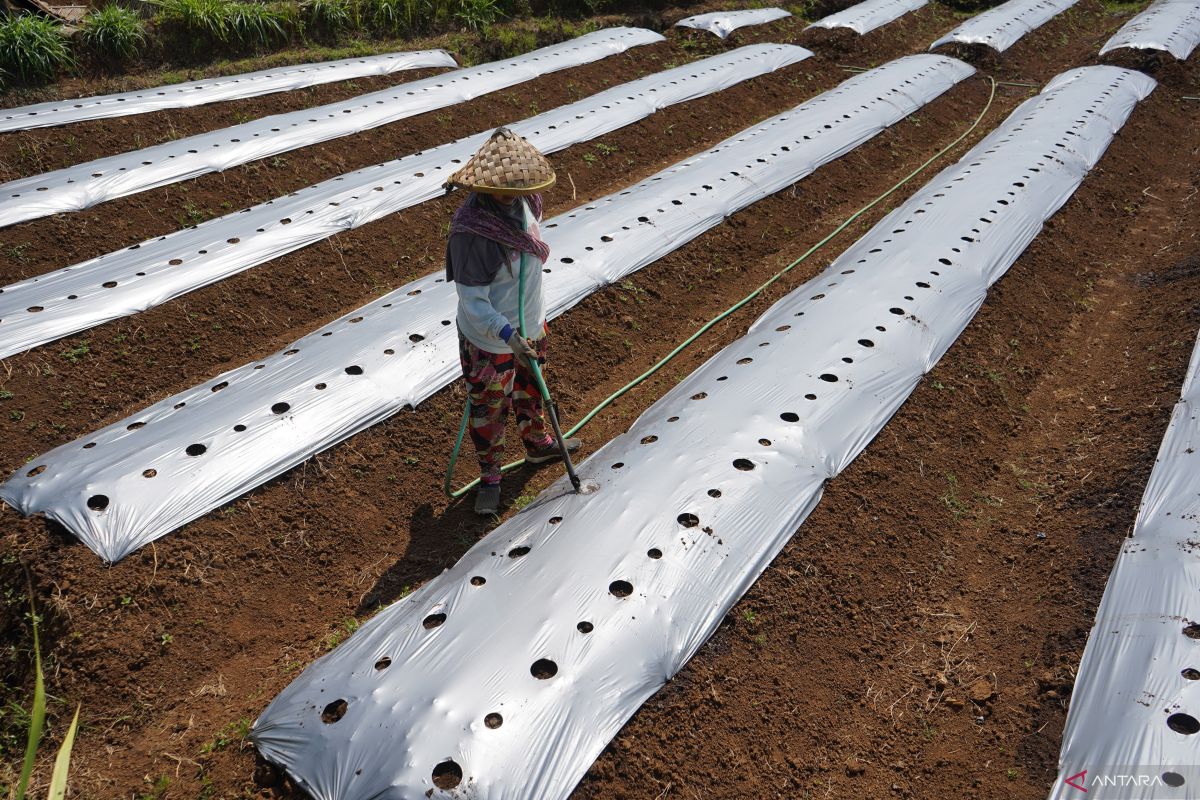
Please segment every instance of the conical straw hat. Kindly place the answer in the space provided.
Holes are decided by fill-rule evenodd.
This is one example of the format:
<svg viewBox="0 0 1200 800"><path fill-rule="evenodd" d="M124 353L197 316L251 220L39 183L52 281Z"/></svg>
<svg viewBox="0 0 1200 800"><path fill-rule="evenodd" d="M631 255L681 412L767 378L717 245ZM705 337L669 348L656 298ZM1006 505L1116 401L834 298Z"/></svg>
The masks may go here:
<svg viewBox="0 0 1200 800"><path fill-rule="evenodd" d="M554 171L548 160L535 148L524 139L505 127L497 129L479 151L447 181L447 186L456 186L470 191L501 195L526 195L540 192L552 187L556 179Z"/></svg>

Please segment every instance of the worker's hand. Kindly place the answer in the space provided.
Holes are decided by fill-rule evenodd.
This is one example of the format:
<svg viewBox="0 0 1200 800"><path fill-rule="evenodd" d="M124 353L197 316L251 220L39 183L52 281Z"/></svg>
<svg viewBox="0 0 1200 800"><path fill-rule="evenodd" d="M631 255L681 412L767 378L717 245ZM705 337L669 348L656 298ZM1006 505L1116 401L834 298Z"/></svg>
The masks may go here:
<svg viewBox="0 0 1200 800"><path fill-rule="evenodd" d="M531 343L519 334L514 332L509 338L508 343L514 354L518 362L526 366L532 361L536 360L537 354Z"/></svg>

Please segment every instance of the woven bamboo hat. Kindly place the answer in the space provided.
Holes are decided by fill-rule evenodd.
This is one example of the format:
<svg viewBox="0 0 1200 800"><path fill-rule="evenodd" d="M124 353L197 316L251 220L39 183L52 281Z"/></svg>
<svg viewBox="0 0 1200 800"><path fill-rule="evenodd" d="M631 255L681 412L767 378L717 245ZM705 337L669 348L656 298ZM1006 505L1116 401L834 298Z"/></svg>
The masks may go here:
<svg viewBox="0 0 1200 800"><path fill-rule="evenodd" d="M446 183L447 187L456 186L469 191L500 195L528 195L543 191L554 185L556 178L554 170L546 157L524 139L505 127L497 129L472 158L467 161Z"/></svg>

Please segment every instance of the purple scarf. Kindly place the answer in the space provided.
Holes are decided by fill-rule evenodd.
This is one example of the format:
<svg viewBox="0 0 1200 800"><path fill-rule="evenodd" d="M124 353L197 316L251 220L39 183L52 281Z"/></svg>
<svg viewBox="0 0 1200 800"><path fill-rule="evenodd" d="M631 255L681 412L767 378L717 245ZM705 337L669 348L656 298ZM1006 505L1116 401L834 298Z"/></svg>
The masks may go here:
<svg viewBox="0 0 1200 800"><path fill-rule="evenodd" d="M456 211L451 220L450 234L465 232L481 236L511 249L535 255L544 263L549 259L550 248L540 237L521 228L520 218L503 214L504 208L490 199L472 193ZM543 207L541 194L526 195L534 218L541 221ZM518 214L523 213L519 201L510 208ZM496 214L495 208L501 212Z"/></svg>

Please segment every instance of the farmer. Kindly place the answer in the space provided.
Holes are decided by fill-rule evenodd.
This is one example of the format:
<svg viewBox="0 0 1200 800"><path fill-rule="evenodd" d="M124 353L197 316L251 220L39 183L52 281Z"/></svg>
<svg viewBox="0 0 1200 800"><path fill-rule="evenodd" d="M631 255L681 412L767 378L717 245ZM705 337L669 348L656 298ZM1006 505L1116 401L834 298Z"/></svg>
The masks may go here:
<svg viewBox="0 0 1200 800"><path fill-rule="evenodd" d="M446 256L446 279L455 283L458 298L457 317L461 364L470 401L469 432L479 459L481 478L474 509L480 516L498 513L507 414L511 405L526 452L526 463L541 464L561 457L558 445L547 429L542 398L528 363L531 358L544 365L547 354L547 328L542 284L543 264L549 257L549 248L540 237L538 224L542 216L542 191L554 185L555 174L547 159L530 144L506 128L499 128L469 161L450 178L446 187L457 186L470 192L452 217ZM572 438L565 441L569 454L579 449L582 441ZM522 265L525 278L524 297L519 288ZM524 307L524 329L521 325L521 303Z"/></svg>

